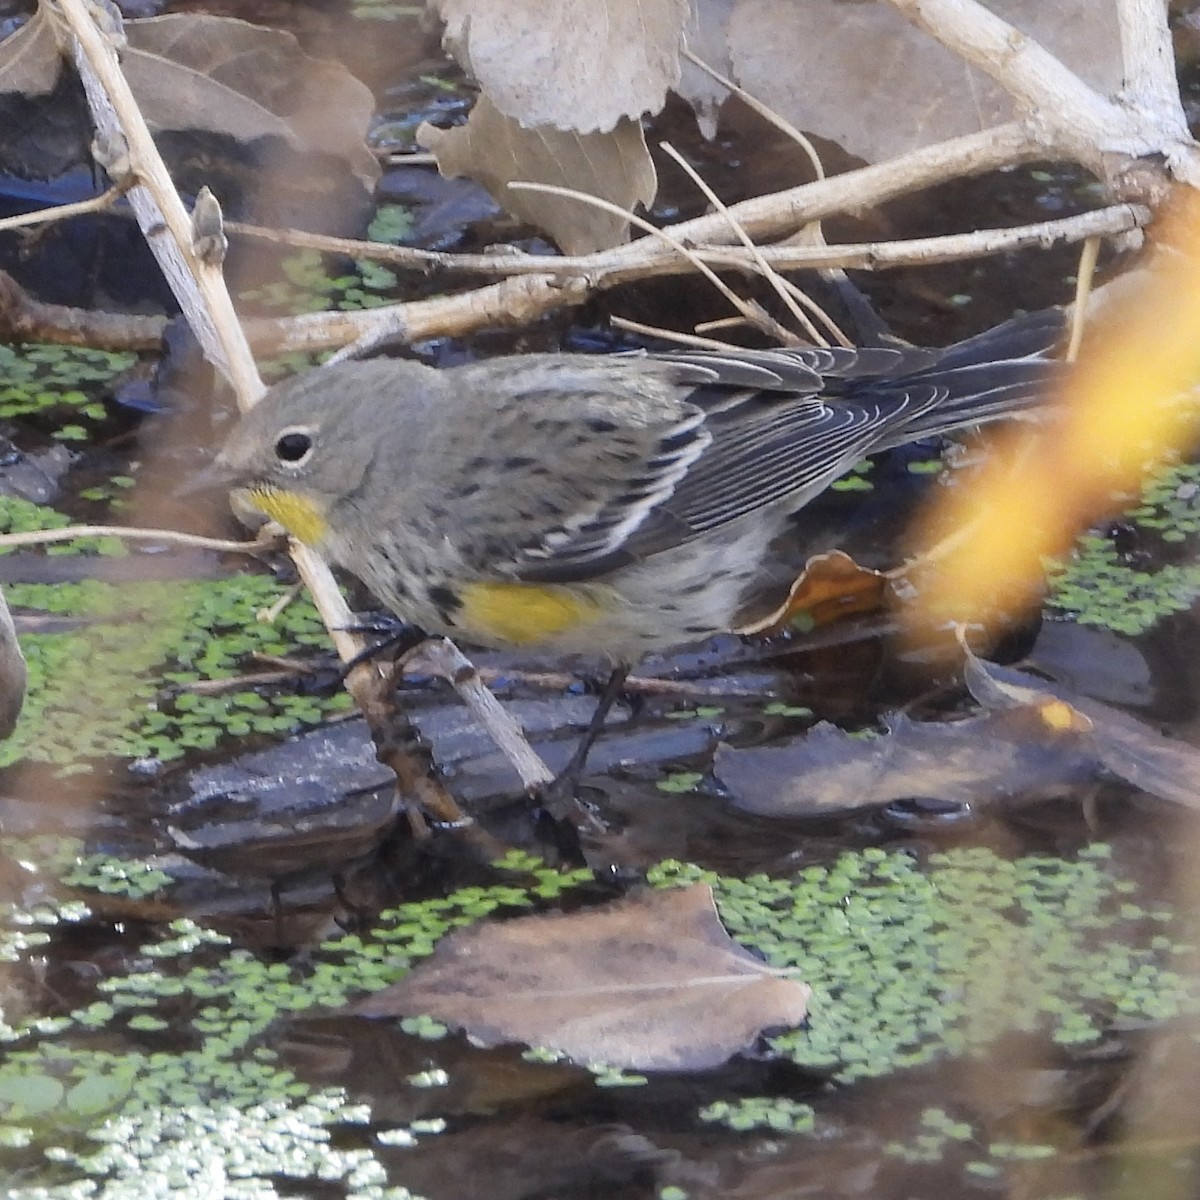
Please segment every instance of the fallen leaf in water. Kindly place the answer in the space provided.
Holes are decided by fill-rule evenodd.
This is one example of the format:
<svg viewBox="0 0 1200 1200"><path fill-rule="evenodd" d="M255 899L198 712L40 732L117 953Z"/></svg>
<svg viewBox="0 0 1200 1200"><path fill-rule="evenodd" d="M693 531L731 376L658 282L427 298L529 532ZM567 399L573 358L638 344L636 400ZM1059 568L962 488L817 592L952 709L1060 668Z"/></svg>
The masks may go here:
<svg viewBox="0 0 1200 1200"><path fill-rule="evenodd" d="M1009 95L988 77L907 20L892 5L877 0L849 3L844 0L739 0L729 21L728 38L736 81L799 128L835 141L853 154L872 162L1001 123L1019 116ZM1109 0L989 0L987 7L1055 55L1104 95L1114 94L1122 84L1122 68L1116 10Z"/></svg>
<svg viewBox="0 0 1200 1200"><path fill-rule="evenodd" d="M453 934L440 943L434 955L397 984L350 1007L350 1013L372 1017L426 1014L464 1029L482 1043L523 1042L557 1050L577 1060L645 1070L698 1070L716 1066L753 1041L766 1028L798 1025L805 1017L809 987L772 969L732 941L722 926L708 885L656 891L583 912L529 917L484 924Z"/></svg>
<svg viewBox="0 0 1200 1200"><path fill-rule="evenodd" d="M1093 748L1074 731L1046 722L1037 710L1018 709L949 722L919 722L902 715L890 718L884 732L866 737L823 722L789 744L738 749L722 744L715 753L714 772L739 808L764 815L796 817L878 806L906 799L934 799L963 804L976 804L1012 798L1048 787L1092 777L1098 766Z"/></svg>
<svg viewBox="0 0 1200 1200"><path fill-rule="evenodd" d="M0 93L20 93L29 97L44 95L53 89L60 71L61 55L49 10L43 5L26 23L0 43Z"/></svg>
<svg viewBox="0 0 1200 1200"><path fill-rule="evenodd" d="M509 213L547 232L566 254L583 254L607 248L627 240L630 224L624 217L600 211L580 201L559 196L508 189L511 181L526 181L568 187L610 201L626 211L652 202L658 182L639 122L623 118L607 133L582 133L545 126L527 127L500 112L485 94L480 96L465 125L445 130L426 124L418 128L417 141L436 156L440 172L446 177L467 176L481 183Z"/></svg>
<svg viewBox="0 0 1200 1200"><path fill-rule="evenodd" d="M445 43L501 112L527 126L546 126L585 133L610 131L624 118L638 119L643 112L657 112L680 75L679 55L689 11L688 0L559 0L551 5L542 0L433 0L446 25Z"/></svg>
<svg viewBox="0 0 1200 1200"><path fill-rule="evenodd" d="M1200 807L1200 751L1183 741L1166 737L1152 727L1116 709L1029 674L984 661L966 649L965 678L974 698L994 709L1037 705L1049 719L1070 720L1076 727L1085 729L1084 737L1098 763L1117 776L1151 794L1194 808Z"/></svg>
<svg viewBox="0 0 1200 1200"><path fill-rule="evenodd" d="M791 586L788 596L775 610L740 626L737 633L754 634L778 630L801 615L813 626L820 626L851 616L881 610L887 602L889 576L873 569L862 567L847 553L835 550L809 558L804 569Z"/></svg>
<svg viewBox="0 0 1200 1200"><path fill-rule="evenodd" d="M338 63L306 55L293 35L231 18L192 14L176 14L123 23L127 44L121 52L121 66L151 131L212 130L246 141L274 135L298 151L327 153L345 160L366 186L373 186L381 171L364 140L375 106L371 91ZM41 8L32 20L0 44L0 91L39 95L53 88L61 67L61 52L47 10Z"/></svg>
<svg viewBox="0 0 1200 1200"><path fill-rule="evenodd" d="M125 23L129 45L121 56L124 72L152 129L214 129L244 141L268 135L280 137L295 149L323 152L345 159L362 182L372 187L381 172L364 139L375 108L372 92L338 63L306 55L292 34L229 18L191 14L179 14Z"/></svg>
<svg viewBox="0 0 1200 1200"><path fill-rule="evenodd" d="M882 805L899 800L926 798L975 804L1012 798L1095 777L1105 770L1154 796L1200 808L1200 750L1164 735L1125 713L1024 672L983 661L964 648L966 682L974 698L991 711L964 720L920 723L902 715L890 718L883 733L865 736L822 723L788 744L737 749L722 744L715 753L714 772L739 808L765 815L795 817Z"/></svg>

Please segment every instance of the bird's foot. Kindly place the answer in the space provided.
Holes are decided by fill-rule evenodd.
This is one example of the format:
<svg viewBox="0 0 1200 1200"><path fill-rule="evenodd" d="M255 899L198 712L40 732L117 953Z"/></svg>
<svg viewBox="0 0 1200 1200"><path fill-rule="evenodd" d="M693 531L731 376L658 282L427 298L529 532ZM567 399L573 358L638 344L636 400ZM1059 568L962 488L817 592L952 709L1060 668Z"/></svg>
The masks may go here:
<svg viewBox="0 0 1200 1200"><path fill-rule="evenodd" d="M342 627L343 632L375 636L377 640L342 665L340 677L342 683L355 667L375 659L386 652L391 652L393 660L408 652L425 639L426 635L420 628L390 613L372 613L356 619L354 624Z"/></svg>

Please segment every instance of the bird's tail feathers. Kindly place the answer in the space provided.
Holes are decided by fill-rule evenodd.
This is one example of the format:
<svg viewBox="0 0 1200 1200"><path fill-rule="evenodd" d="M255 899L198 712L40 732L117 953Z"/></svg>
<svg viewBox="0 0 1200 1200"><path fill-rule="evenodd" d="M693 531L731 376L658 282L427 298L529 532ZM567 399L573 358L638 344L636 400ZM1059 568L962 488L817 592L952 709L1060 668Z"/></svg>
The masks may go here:
<svg viewBox="0 0 1200 1200"><path fill-rule="evenodd" d="M1066 314L1059 308L1049 308L1015 317L979 334L948 347L938 358L930 373L938 374L964 367L969 368L983 363L1032 359L1046 361L1062 336Z"/></svg>
<svg viewBox="0 0 1200 1200"><path fill-rule="evenodd" d="M1063 330L1064 320L1061 310L1050 309L1021 316L951 347L932 366L911 376L905 383L931 383L946 391L946 398L923 413L905 429L906 439L938 435L966 425L1017 415L1041 405L1059 366L1052 356Z"/></svg>

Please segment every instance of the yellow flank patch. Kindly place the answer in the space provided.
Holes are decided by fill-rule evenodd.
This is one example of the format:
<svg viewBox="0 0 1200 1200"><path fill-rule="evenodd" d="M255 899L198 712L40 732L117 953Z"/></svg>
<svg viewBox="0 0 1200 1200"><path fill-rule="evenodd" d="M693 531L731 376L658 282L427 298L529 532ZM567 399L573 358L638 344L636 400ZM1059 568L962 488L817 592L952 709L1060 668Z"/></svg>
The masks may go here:
<svg viewBox="0 0 1200 1200"><path fill-rule="evenodd" d="M327 526L324 516L313 501L297 492L272 488L248 489L248 498L251 504L284 527L288 532L302 542L315 546L323 539Z"/></svg>
<svg viewBox="0 0 1200 1200"><path fill-rule="evenodd" d="M1038 702L1038 712L1045 725L1054 732L1092 732L1093 722L1083 714L1078 712L1065 702L1058 699L1048 698Z"/></svg>
<svg viewBox="0 0 1200 1200"><path fill-rule="evenodd" d="M546 585L502 582L466 584L460 591L461 606L456 619L467 632L495 641L516 644L532 644L594 620L603 610L594 597L561 585Z"/></svg>

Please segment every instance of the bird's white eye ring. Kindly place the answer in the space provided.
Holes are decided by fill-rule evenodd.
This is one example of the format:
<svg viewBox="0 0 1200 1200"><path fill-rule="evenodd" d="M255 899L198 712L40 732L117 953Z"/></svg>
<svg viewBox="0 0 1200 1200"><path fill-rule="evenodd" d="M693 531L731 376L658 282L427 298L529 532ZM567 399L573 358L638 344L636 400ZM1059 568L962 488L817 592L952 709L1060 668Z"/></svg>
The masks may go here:
<svg viewBox="0 0 1200 1200"><path fill-rule="evenodd" d="M304 466L313 453L314 443L311 431L305 427L294 427L282 431L274 443L274 452L281 464L292 468Z"/></svg>

